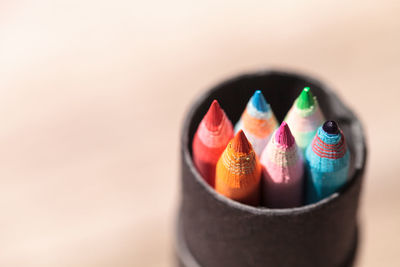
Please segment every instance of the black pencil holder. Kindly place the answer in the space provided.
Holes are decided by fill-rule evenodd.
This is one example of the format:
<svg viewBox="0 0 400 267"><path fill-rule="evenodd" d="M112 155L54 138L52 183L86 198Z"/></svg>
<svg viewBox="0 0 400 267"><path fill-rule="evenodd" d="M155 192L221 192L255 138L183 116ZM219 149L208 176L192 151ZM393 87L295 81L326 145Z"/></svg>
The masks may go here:
<svg viewBox="0 0 400 267"><path fill-rule="evenodd" d="M319 81L303 75L277 71L266 71L239 76L225 82L204 93L191 107L184 122L181 139L181 177L182 181L181 202L177 223L176 240L176 252L179 266L190 267L239 267L248 266L295 267L333 267L352 266L355 258L358 242L358 230L357 213L366 160L366 147L362 127L358 119L349 108L345 106L333 92ZM217 99L233 123L237 121L254 91L260 88L270 104L278 120L282 120L304 86L310 86L313 93L318 99L321 108L327 120L337 120L344 133L351 155L350 180L342 190L314 204L288 209L270 209L263 207L251 207L229 199L219 194L204 181L194 166L191 155L191 143L197 127L213 100Z"/></svg>

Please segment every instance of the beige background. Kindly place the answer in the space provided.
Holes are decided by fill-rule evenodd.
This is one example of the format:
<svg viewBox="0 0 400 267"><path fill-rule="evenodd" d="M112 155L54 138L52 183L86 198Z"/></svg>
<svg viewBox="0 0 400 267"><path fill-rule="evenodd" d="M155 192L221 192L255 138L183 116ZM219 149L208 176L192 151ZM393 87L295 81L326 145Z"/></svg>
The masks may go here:
<svg viewBox="0 0 400 267"><path fill-rule="evenodd" d="M358 266L399 266L400 217L399 140L396 134L399 113L400 29L400 1L227 1L223 4L212 1L158 1L12 1L2 0L0 5L0 266L171 266L173 221L178 199L178 140L180 125L186 109L199 93L222 79L241 72L272 66L303 71L319 77L333 86L347 103L359 114L365 124L370 148L368 173L364 189L361 217L363 224L363 242Z"/></svg>

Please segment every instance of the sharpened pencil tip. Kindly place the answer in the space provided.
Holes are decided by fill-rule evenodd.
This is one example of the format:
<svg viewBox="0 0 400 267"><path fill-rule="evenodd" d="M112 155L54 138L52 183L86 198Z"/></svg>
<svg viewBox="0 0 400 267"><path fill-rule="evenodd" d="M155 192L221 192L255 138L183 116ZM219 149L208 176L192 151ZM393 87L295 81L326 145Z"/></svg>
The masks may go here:
<svg viewBox="0 0 400 267"><path fill-rule="evenodd" d="M336 122L334 121L326 121L323 125L323 127L322 127L325 132L329 134L338 134L339 132L339 128Z"/></svg>
<svg viewBox="0 0 400 267"><path fill-rule="evenodd" d="M307 109L313 106L315 103L313 95L311 92L310 87L304 87L303 91L302 91L297 100L297 107L300 109Z"/></svg>
<svg viewBox="0 0 400 267"><path fill-rule="evenodd" d="M295 142L294 138L287 123L284 121L277 130L275 134L275 141L279 144L286 147L291 147Z"/></svg>
<svg viewBox="0 0 400 267"><path fill-rule="evenodd" d="M224 115L224 113L219 104L217 100L214 100L211 105L207 113L204 118L205 123L207 128L211 131L216 131L220 125L223 117Z"/></svg>
<svg viewBox="0 0 400 267"><path fill-rule="evenodd" d="M251 99L251 102L254 107L259 111L262 112L267 112L269 108L268 109L268 105L264 96L260 90L256 90Z"/></svg>
<svg viewBox="0 0 400 267"><path fill-rule="evenodd" d="M231 144L233 149L237 152L242 153L249 153L252 149L252 147L247 138L242 130L240 130L235 136L233 139Z"/></svg>

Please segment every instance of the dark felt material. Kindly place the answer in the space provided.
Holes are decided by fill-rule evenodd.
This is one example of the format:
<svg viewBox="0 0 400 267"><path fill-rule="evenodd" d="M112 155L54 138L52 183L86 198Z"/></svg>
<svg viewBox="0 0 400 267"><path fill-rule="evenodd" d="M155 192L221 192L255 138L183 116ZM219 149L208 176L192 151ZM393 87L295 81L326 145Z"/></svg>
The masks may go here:
<svg viewBox="0 0 400 267"><path fill-rule="evenodd" d="M181 141L182 178L181 205L177 223L177 241L176 250L179 266L192 267L215 267L272 266L309 267L318 266L331 267L351 266L356 253L357 243L357 211L366 157L366 147L361 125L355 116L328 88L317 81L308 77L291 73L267 71L253 74L240 76L223 83L208 91L191 106L183 126ZM327 119L337 121L344 132L351 154L351 181L339 192L317 203L293 209L269 209L261 207L252 207L238 203L218 194L204 182L193 165L191 157L191 142L198 125L213 99L217 99L233 123L237 121L247 102L256 89L261 89L279 121L281 121L304 86L310 86L314 95L318 98L322 110Z"/></svg>

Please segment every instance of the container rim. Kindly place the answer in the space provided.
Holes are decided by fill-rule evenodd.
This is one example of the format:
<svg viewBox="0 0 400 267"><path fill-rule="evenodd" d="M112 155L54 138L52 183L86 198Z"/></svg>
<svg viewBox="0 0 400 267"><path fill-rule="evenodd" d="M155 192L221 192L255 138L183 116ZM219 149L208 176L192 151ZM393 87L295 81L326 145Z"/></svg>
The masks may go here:
<svg viewBox="0 0 400 267"><path fill-rule="evenodd" d="M225 80L202 93L192 104L186 114L181 132L181 146L183 158L190 170L193 174L196 182L218 202L229 207L238 209L249 214L260 215L264 214L269 215L289 215L305 213L316 210L321 209L328 204L333 204L338 200L340 196L345 194L353 187L357 180L362 178L366 162L366 155L367 151L361 123L355 115L338 97L331 89L321 82L309 76L292 71L287 71L275 69L266 69L260 71L244 73ZM237 202L222 195L215 191L201 176L194 165L189 148L191 146L189 132L190 124L194 116L195 112L208 97L211 94L227 84L247 78L264 76L273 75L289 76L306 81L319 87L324 90L327 94L337 102L341 104L343 108L351 119L351 132L353 141L358 143L354 145L354 172L348 183L339 191L315 203L304 205L299 207L278 209L274 209L266 207L255 207Z"/></svg>

